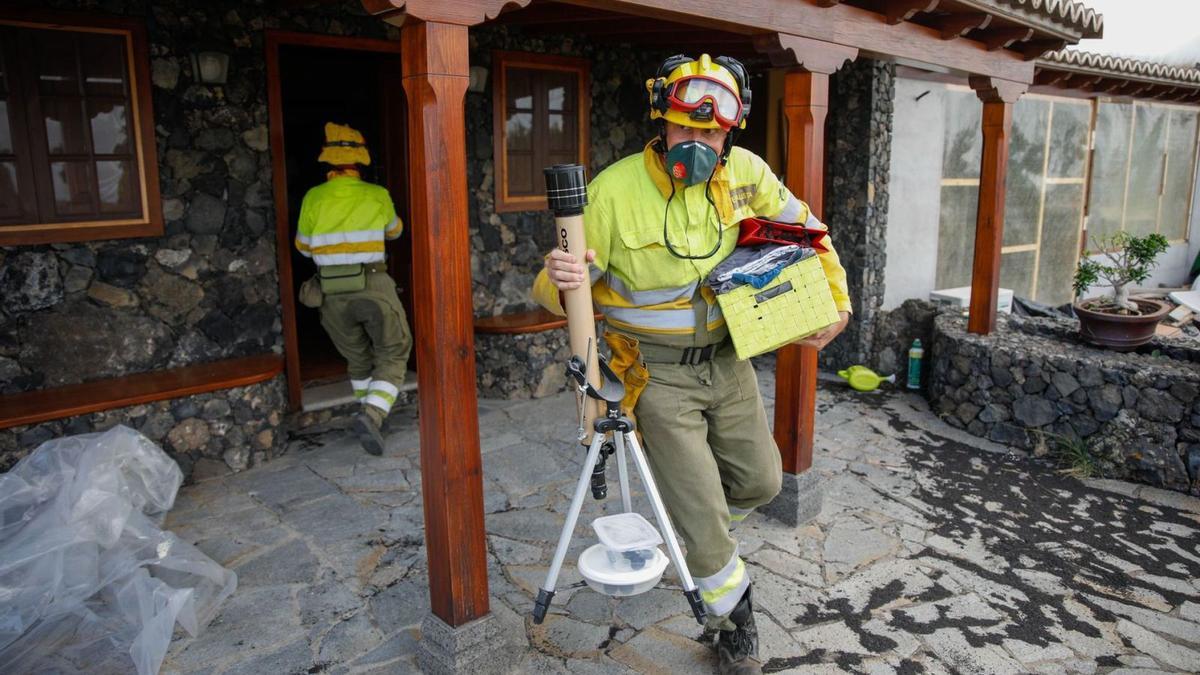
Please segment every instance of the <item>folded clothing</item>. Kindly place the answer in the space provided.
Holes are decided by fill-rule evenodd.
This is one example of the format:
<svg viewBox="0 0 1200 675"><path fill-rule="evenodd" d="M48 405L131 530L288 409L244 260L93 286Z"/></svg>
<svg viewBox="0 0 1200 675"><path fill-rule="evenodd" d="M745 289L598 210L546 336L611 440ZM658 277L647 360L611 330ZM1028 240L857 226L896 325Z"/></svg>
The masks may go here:
<svg viewBox="0 0 1200 675"><path fill-rule="evenodd" d="M761 288L768 284L788 265L815 255L814 249L791 245L766 244L752 247L739 247L709 274L708 283L715 293L723 294L749 282L756 288Z"/></svg>

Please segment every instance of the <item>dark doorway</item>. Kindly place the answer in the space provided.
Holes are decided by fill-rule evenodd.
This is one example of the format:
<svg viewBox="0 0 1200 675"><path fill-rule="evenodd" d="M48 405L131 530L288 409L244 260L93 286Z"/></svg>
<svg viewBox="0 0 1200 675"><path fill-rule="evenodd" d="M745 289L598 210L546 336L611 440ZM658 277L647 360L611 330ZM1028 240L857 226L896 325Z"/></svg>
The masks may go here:
<svg viewBox="0 0 1200 675"><path fill-rule="evenodd" d="M401 220L408 222L403 133L404 117L398 54L281 43L278 54L284 165L286 180L286 207L290 242L294 241L302 199L307 190L325 181L329 167L316 161L324 141L325 122L345 123L363 132L373 162L362 170L362 179L388 187ZM318 311L295 303L296 350L299 358L299 378L305 387L345 378L347 366L320 325ZM407 230L399 240L388 243L389 268L400 289L401 300L411 318L411 251ZM300 285L315 273L315 265L290 245L292 299L296 297ZM410 356L410 371L415 366Z"/></svg>

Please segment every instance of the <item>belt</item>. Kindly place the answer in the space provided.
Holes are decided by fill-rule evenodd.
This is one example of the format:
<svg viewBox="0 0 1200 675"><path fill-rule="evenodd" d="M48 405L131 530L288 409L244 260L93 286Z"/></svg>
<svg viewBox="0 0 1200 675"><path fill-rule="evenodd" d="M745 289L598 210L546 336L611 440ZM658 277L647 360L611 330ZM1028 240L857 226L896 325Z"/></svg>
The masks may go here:
<svg viewBox="0 0 1200 675"><path fill-rule="evenodd" d="M643 360L649 363L670 363L682 365L698 365L712 360L721 349L729 343L727 339L720 342L707 345L681 348L642 342L639 346Z"/></svg>

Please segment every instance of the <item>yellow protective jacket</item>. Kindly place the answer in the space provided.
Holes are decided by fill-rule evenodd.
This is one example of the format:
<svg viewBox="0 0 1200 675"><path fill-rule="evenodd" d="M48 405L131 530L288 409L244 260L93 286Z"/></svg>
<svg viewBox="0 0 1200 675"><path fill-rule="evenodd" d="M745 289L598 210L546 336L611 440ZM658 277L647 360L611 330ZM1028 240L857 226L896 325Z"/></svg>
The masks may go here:
<svg viewBox="0 0 1200 675"><path fill-rule="evenodd" d="M664 243L664 216L672 183L652 142L641 154L628 156L599 173L589 186L584 222L588 247L595 250L596 258L590 269L594 301L611 328L644 341L672 346L690 346L713 343L726 336L725 322L714 296L704 282L710 272L735 249L740 220L754 216L825 229L803 202L795 198L761 158L741 147L734 147L726 165L719 167L711 183L715 207L706 199L704 183L686 187L677 181L666 219L667 234L674 249L682 255L704 255L717 243L719 222L722 231L718 253L706 259L688 260L671 255ZM845 273L828 235L823 242L830 250L819 256L838 311L851 311ZM543 269L534 282L533 298L555 314L565 315L558 292Z"/></svg>
<svg viewBox="0 0 1200 675"><path fill-rule="evenodd" d="M332 175L328 181L309 190L302 201L295 244L300 253L313 259L318 266L328 265L382 262L385 258L385 239L395 239L401 235L402 223L396 214L390 195L384 187L363 181L354 174Z"/></svg>

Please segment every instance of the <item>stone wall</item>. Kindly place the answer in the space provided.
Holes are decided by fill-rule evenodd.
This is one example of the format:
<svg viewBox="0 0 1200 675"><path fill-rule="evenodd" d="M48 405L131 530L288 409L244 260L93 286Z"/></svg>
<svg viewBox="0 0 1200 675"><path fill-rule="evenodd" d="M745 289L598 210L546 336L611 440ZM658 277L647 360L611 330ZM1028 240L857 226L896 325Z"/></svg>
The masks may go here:
<svg viewBox="0 0 1200 675"><path fill-rule="evenodd" d="M165 401L116 409L8 429L0 435L0 472L5 471L44 441L63 436L103 431L121 424L137 430L162 447L179 463L186 479L195 480L245 469L278 455L284 447L284 410L286 406L286 387L284 375L279 375L267 382Z"/></svg>
<svg viewBox="0 0 1200 675"><path fill-rule="evenodd" d="M1078 339L1074 322L1001 316L995 333L985 337L966 333L964 318L944 313L935 319L929 394L932 408L950 424L998 442L1030 450L1056 449L1064 441L1081 440L1099 470L1106 476L1127 479L1200 495L1200 349L1183 341L1157 340L1137 353L1120 353L1091 347Z"/></svg>
<svg viewBox="0 0 1200 675"><path fill-rule="evenodd" d="M823 216L847 274L854 315L843 334L821 352L820 360L822 368L835 370L849 365L871 363L877 349L874 345L884 291L884 271L886 260L886 234L895 71L895 65L861 58L843 67L831 78L827 136L827 176Z"/></svg>
<svg viewBox="0 0 1200 675"><path fill-rule="evenodd" d="M525 398L541 398L562 391L567 385L565 366L571 355L566 328L515 335L477 335L476 340L478 371L479 397L516 399Z"/></svg>

